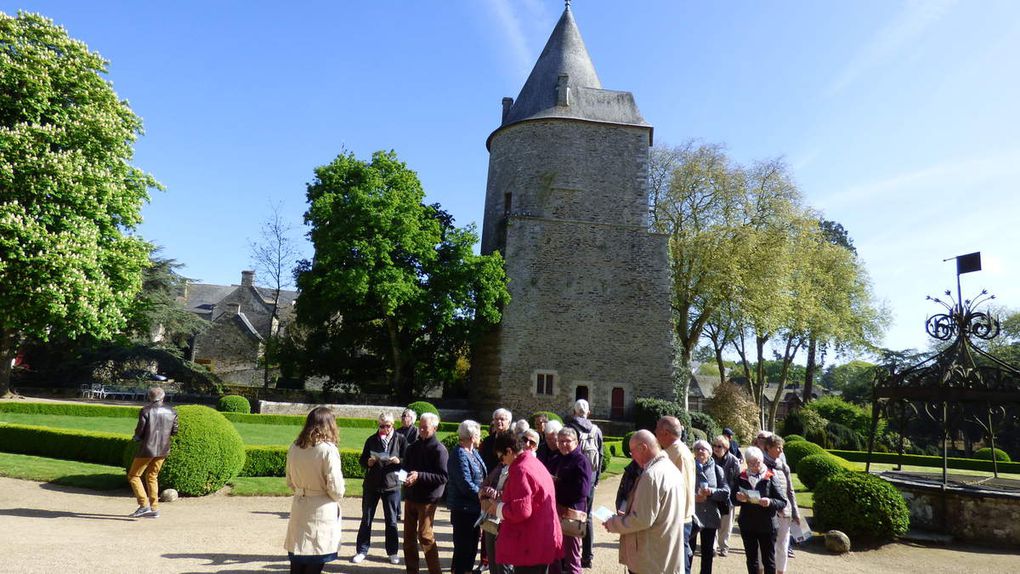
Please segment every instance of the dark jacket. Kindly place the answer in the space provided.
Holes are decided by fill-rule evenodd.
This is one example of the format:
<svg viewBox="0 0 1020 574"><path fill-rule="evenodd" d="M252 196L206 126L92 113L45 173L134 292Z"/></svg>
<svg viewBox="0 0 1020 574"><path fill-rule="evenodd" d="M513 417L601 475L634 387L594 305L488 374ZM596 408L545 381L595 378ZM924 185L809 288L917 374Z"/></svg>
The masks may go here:
<svg viewBox="0 0 1020 574"><path fill-rule="evenodd" d="M766 508L750 501L741 503L737 501L736 494L742 489L751 489L748 479L748 471L742 471L737 480L736 487L731 494L731 502L741 507L738 520L738 524L742 532L753 532L764 533L777 531L778 526L777 513L787 506L787 501L774 473L762 463L763 473L755 487L761 496L771 499L772 503Z"/></svg>
<svg viewBox="0 0 1020 574"><path fill-rule="evenodd" d="M418 428L412 424L411 426L403 427L395 430L395 432L401 435L405 438L406 445L410 445L417 441L418 437Z"/></svg>
<svg viewBox="0 0 1020 574"><path fill-rule="evenodd" d="M556 465L559 458L561 456L558 450L550 448L544 440L543 441L536 451L536 456L540 462L542 462L550 473L551 474L555 473Z"/></svg>
<svg viewBox="0 0 1020 574"><path fill-rule="evenodd" d="M556 504L562 506L587 513L587 498L591 488L592 475L590 462L579 447L566 455L560 455L556 461L556 467L552 474L554 479Z"/></svg>
<svg viewBox="0 0 1020 574"><path fill-rule="evenodd" d="M499 433L491 433L483 439L478 450L481 457L486 467L490 469L499 465L500 463L494 451L494 440Z"/></svg>
<svg viewBox="0 0 1020 574"><path fill-rule="evenodd" d="M729 437L729 452L735 456L739 460L743 461L743 455L740 449L740 445L735 437Z"/></svg>
<svg viewBox="0 0 1020 574"><path fill-rule="evenodd" d="M597 452L595 459L592 463L593 479L593 485L597 485L599 481L599 475L601 471L602 456L603 450L603 436L601 430L588 419L580 417L569 416L565 419L564 426L572 428L578 433L579 448L584 451L584 435L589 435L594 440L595 448Z"/></svg>
<svg viewBox="0 0 1020 574"><path fill-rule="evenodd" d="M415 503L431 503L436 502L443 498L445 486L448 481L448 452L434 434L427 439L420 439L406 448L401 467L409 473L413 471L418 473L417 481L404 489L404 499Z"/></svg>
<svg viewBox="0 0 1020 574"><path fill-rule="evenodd" d="M155 401L142 408L139 414L133 440L141 443L135 458L159 458L169 455L171 436L178 433L178 419L176 411L169 407L164 406L162 401Z"/></svg>
<svg viewBox="0 0 1020 574"><path fill-rule="evenodd" d="M401 468L401 463L382 463L378 462L370 467L368 462L372 452L384 452L391 457L396 457L403 461L407 445L404 437L395 431L384 450L382 438L376 433L366 439L359 461L360 465L366 469L363 485L364 491L372 490L378 492L387 492L396 490L400 485L396 474Z"/></svg>
<svg viewBox="0 0 1020 574"><path fill-rule="evenodd" d="M632 460L624 469L623 473L616 497L616 510L626 513L626 502L632 489L636 484L644 469Z"/></svg>
<svg viewBox="0 0 1020 574"><path fill-rule="evenodd" d="M741 471L739 459L731 453L727 451L724 457L721 458L712 456L716 465L724 470L727 485L730 491L732 491Z"/></svg>
<svg viewBox="0 0 1020 574"><path fill-rule="evenodd" d="M478 496L482 482L486 477L486 468L477 450L473 449L469 452L458 445L448 459L448 474L449 478L446 491L447 505L451 510L455 509L467 512L480 512L480 504Z"/></svg>

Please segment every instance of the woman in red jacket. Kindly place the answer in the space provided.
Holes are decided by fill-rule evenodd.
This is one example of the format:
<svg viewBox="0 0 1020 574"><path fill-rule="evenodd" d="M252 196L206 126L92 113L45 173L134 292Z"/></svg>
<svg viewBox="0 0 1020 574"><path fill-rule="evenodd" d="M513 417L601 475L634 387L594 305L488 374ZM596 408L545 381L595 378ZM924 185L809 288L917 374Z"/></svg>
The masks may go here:
<svg viewBox="0 0 1020 574"><path fill-rule="evenodd" d="M523 447L523 440L510 433L503 433L494 440L494 451L501 463L509 465L510 469L500 500L488 499L483 501L483 510L497 516L500 520L499 534L496 541L496 561L502 564L513 565L515 574L544 574L551 563L562 558L562 532L555 502L555 489L550 474L537 458L528 454Z"/></svg>

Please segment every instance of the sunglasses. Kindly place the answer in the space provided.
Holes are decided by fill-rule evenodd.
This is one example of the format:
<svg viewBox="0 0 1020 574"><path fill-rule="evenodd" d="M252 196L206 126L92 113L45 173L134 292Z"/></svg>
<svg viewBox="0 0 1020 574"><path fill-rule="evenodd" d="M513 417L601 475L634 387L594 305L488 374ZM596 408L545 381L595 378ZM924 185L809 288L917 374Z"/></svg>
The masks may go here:
<svg viewBox="0 0 1020 574"><path fill-rule="evenodd" d="M526 439L525 442L526 444L534 446L537 446L538 443L535 441L530 439Z"/></svg>
<svg viewBox="0 0 1020 574"><path fill-rule="evenodd" d="M727 448L726 446L722 445L713 445L713 448L716 449L722 449Z"/></svg>

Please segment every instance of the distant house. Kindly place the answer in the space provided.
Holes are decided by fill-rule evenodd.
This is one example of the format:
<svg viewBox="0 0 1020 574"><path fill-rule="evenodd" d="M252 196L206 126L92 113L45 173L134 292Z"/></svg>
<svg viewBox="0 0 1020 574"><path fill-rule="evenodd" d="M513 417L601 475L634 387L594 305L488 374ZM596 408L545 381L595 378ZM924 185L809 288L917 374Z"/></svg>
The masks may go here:
<svg viewBox="0 0 1020 574"><path fill-rule="evenodd" d="M293 317L297 291L280 290L278 320L273 319L273 303L275 290L254 286L254 271L242 271L240 285L219 285L188 282L179 300L184 307L212 324L194 338L191 348L190 359L209 368L225 382L232 384L262 384L262 372L259 367L259 360L264 352L266 340L287 327Z"/></svg>
<svg viewBox="0 0 1020 574"><path fill-rule="evenodd" d="M688 404L691 411L703 411L707 405L707 401L713 397L716 388L720 383L719 375L696 375L689 386L688 395ZM781 421L791 412L799 408L803 405L802 395L804 390L799 383L792 383L785 387L777 412L777 421ZM775 399L778 389L778 384L768 384L764 391L764 407L767 413ZM812 399L839 393L838 391L828 391L817 384L812 393ZM742 386L747 385L747 380L743 376L730 378L732 382Z"/></svg>

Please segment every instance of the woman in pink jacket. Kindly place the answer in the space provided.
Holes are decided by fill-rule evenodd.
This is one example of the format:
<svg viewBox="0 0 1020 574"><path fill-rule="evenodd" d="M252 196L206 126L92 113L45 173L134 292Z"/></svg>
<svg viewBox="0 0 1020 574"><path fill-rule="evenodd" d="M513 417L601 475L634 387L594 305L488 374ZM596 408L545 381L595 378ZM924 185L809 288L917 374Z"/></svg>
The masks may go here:
<svg viewBox="0 0 1020 574"><path fill-rule="evenodd" d="M498 563L513 565L515 574L545 574L549 564L562 557L562 533L555 503L555 490L552 478L542 463L523 448L523 440L516 437L511 433L503 433L494 440L494 451L502 463L510 465L509 473L500 500L488 499L482 502L484 511L494 514L501 520L496 543L496 559Z"/></svg>

